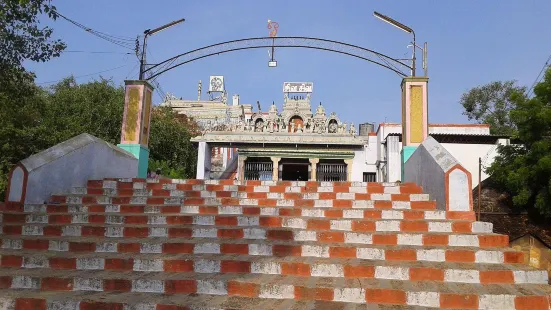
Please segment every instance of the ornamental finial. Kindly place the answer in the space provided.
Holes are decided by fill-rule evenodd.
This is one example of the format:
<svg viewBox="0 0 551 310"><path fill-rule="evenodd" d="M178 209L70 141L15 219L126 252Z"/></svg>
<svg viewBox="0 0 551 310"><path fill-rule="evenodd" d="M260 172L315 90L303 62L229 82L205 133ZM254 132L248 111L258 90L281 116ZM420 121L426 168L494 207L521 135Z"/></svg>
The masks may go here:
<svg viewBox="0 0 551 310"><path fill-rule="evenodd" d="M267 28L270 30L269 35L271 37L276 37L278 31L279 25L277 22L271 21L269 18Z"/></svg>

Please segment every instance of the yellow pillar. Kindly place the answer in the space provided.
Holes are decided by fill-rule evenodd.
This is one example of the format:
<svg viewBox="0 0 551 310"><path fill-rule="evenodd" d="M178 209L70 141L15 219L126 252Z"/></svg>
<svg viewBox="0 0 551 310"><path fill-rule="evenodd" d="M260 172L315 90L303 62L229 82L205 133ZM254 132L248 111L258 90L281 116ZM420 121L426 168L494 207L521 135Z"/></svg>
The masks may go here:
<svg viewBox="0 0 551 310"><path fill-rule="evenodd" d="M118 146L132 153L138 160L138 177L145 178L147 173L149 154L148 144L149 140L151 115L152 109L152 95L153 87L147 81L141 80L127 80L125 83L125 96L123 120L121 132L121 142Z"/></svg>
<svg viewBox="0 0 551 310"><path fill-rule="evenodd" d="M427 138L429 133L428 122L428 78L424 77L407 77L402 80L401 89L402 87L402 149L401 153L402 175L403 180L403 167L405 163L413 153L417 147Z"/></svg>

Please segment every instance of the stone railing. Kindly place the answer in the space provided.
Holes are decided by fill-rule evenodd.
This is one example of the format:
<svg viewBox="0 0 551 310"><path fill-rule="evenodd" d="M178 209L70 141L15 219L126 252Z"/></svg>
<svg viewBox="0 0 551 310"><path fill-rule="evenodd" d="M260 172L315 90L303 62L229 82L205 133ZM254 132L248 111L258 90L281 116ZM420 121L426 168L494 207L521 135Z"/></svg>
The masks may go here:
<svg viewBox="0 0 551 310"><path fill-rule="evenodd" d="M448 211L473 211L472 207L471 174L439 143L433 138L429 136L415 151L407 161L404 166L404 182L414 182L422 187L425 193L430 194L431 198L436 200L438 209Z"/></svg>
<svg viewBox="0 0 551 310"><path fill-rule="evenodd" d="M67 191L74 187L86 186L88 179L119 178L132 178L137 176L138 166L138 161L131 153L88 134L81 134L21 161L10 172L6 197L6 203L42 203L48 199L51 194L60 193Z"/></svg>

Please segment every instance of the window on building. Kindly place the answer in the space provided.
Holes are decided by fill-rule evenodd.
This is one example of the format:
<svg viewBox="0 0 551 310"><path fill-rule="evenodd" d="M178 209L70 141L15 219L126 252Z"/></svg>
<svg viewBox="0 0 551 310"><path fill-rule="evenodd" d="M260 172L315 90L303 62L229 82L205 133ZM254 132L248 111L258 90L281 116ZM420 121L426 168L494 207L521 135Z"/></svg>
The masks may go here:
<svg viewBox="0 0 551 310"><path fill-rule="evenodd" d="M376 173L374 172L364 172L363 175L363 182L376 182Z"/></svg>

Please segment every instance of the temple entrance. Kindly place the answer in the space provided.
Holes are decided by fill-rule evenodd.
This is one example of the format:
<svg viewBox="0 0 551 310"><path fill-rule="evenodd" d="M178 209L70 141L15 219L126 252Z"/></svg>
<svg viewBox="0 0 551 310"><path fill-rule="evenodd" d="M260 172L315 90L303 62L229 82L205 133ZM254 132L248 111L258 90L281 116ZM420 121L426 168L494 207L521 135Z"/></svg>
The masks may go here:
<svg viewBox="0 0 551 310"><path fill-rule="evenodd" d="M308 181L310 177L310 165L308 159L295 159L293 160L286 160L281 163L280 168L280 172L281 180L286 181Z"/></svg>

